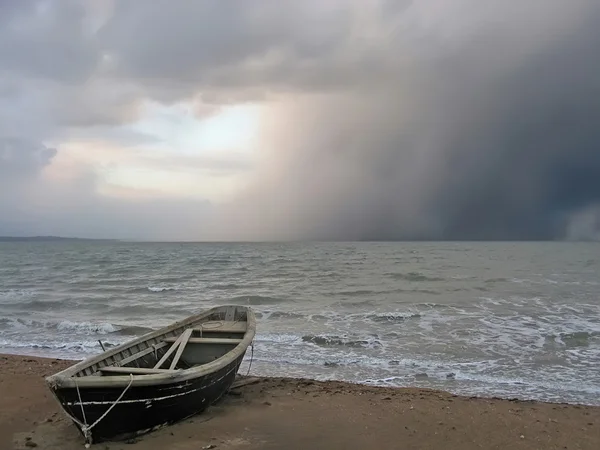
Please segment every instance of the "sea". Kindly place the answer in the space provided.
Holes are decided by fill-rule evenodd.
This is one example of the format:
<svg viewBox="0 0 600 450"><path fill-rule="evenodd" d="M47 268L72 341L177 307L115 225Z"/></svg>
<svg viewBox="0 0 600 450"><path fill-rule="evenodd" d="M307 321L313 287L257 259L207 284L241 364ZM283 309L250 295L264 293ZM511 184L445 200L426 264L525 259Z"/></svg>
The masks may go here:
<svg viewBox="0 0 600 450"><path fill-rule="evenodd" d="M113 346L211 307L226 304L250 305L258 317L255 344L248 351L239 372L256 376L306 377L321 380L344 380L362 384L440 389L460 395L509 398L600 405L600 244L564 242L507 243L469 242L253 243L157 243L68 241L0 243L0 353L9 353L80 359L102 352L100 345Z"/></svg>

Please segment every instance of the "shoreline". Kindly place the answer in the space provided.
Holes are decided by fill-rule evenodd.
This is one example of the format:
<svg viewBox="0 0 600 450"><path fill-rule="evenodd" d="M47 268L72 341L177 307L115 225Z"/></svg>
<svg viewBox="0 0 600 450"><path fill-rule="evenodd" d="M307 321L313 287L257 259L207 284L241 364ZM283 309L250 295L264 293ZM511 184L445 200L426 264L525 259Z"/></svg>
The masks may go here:
<svg viewBox="0 0 600 450"><path fill-rule="evenodd" d="M600 397L598 397L598 403L591 403L571 401L551 400L547 400L536 398L529 398L516 394L508 395L503 395L495 393L486 394L452 392L448 390L415 386L398 386L347 380L333 378L320 380L306 377L296 377L287 375L279 376L257 375L250 375L251 377L263 379L267 380L272 379L282 379L290 381L304 381L308 380L321 383L343 383L358 386L365 386L377 388L392 389L411 389L428 391L457 396L463 398L480 399L505 400L525 402L532 402L545 404L566 405L592 407L596 407L600 408ZM38 358L59 361L64 361L70 365L87 359L90 355L75 359L64 357L40 356L40 352L22 353L15 349L15 353L4 353L0 350L0 356ZM240 371L238 376L242 376L242 371Z"/></svg>
<svg viewBox="0 0 600 450"><path fill-rule="evenodd" d="M110 442L91 446L103 450L138 448L153 450L168 448L264 449L345 448L351 449L436 448L456 449L485 448L561 449L566 448L600 449L600 406L457 395L443 391L422 388L377 386L341 381L318 381L304 378L254 377L253 383L241 386L205 412L185 421L167 427L136 439L130 443ZM44 378L73 364L72 360L0 353L0 450L35 448L54 450L83 448L83 439L62 411L45 384Z"/></svg>

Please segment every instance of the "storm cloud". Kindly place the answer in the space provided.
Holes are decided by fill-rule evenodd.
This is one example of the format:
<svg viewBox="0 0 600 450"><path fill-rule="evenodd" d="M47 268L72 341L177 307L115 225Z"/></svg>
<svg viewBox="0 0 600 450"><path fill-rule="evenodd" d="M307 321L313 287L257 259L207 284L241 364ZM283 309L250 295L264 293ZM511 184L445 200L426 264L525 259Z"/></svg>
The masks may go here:
<svg viewBox="0 0 600 450"><path fill-rule="evenodd" d="M493 8L467 1L448 3L472 7L456 18L452 34L418 31L409 26L398 26L388 49L388 70L378 70L342 94L307 99L304 108L291 108L288 115L276 121L279 138L274 144L269 167L253 193L244 200L250 206L243 214L254 217L254 229L258 236L278 235L284 238L357 239L446 239L525 240L597 237L600 186L600 60L594 56L600 42L597 24L600 7L591 2L529 2L527 7L513 7L513 2L495 3ZM449 19L438 17L444 26Z"/></svg>
<svg viewBox="0 0 600 450"><path fill-rule="evenodd" d="M68 1L62 2L22 2L0 5L0 148L0 207L20 197L19 209L11 202L11 212L29 207L31 223L52 223L52 233L81 235L92 227L94 236L112 237L127 228L129 237L244 240L299 239L371 240L426 239L536 240L541 239L598 239L600 218L600 59L596 57L600 43L600 3L590 0L474 1L290 1ZM137 121L144 100L169 105L181 101L192 101L209 111L224 105L254 101L266 107L260 131L260 148L251 182L228 204L210 207L204 202L159 199L138 201L101 198L94 190L94 175L85 173L69 187L53 191L41 182L41 173L61 149L56 143L66 136ZM34 206L30 197L16 194L37 185L35 198L53 203L52 213ZM16 167L29 167L27 183L17 183ZM29 149L16 158L13 150L15 142ZM82 210L102 220L81 219Z"/></svg>

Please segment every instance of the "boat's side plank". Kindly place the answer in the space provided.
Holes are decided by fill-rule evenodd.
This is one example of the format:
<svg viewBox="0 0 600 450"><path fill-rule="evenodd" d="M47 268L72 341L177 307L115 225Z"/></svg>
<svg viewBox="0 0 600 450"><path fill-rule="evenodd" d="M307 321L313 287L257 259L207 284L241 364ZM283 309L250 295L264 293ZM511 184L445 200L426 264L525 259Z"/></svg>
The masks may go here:
<svg viewBox="0 0 600 450"><path fill-rule="evenodd" d="M105 373L127 374L140 375L151 374L155 374L176 373L176 370L164 369L147 368L125 367L115 367L109 366L100 369L100 372Z"/></svg>
<svg viewBox="0 0 600 450"><path fill-rule="evenodd" d="M189 339L192 334L193 330L192 328L188 328L182 333L181 340L178 347L177 351L170 365L169 370L173 370L178 362L182 354Z"/></svg>
<svg viewBox="0 0 600 450"><path fill-rule="evenodd" d="M178 347L183 337L183 333L177 337L172 345L163 356L156 364L154 367L156 369L160 368L170 356ZM167 342L171 342L166 339L163 341Z"/></svg>
<svg viewBox="0 0 600 450"><path fill-rule="evenodd" d="M187 342L191 344L223 344L236 345L242 342L243 339L219 338L189 338ZM171 338L165 338L163 342L174 342L176 345L178 338L173 337Z"/></svg>

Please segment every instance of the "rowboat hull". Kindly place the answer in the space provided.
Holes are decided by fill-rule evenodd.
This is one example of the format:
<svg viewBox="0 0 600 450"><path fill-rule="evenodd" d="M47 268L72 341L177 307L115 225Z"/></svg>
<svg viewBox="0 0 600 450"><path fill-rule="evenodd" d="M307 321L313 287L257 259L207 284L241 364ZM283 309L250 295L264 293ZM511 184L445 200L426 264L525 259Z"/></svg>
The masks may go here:
<svg viewBox="0 0 600 450"><path fill-rule="evenodd" d="M234 381L244 355L243 353L237 360L212 374L189 380L164 385L131 387L111 411L93 429L93 443L111 440L120 440L146 433L201 413L209 406L217 403L229 389ZM64 410L79 422L72 421L81 432L80 423L95 423L119 397L123 393L123 388L102 388L80 389L81 402L76 388L56 389L55 394Z"/></svg>
<svg viewBox="0 0 600 450"><path fill-rule="evenodd" d="M87 444L122 439L145 433L203 412L206 408L220 400L230 388L255 334L255 315L249 307L228 305L214 308L140 337L91 357L47 378L46 382L64 411L83 435Z"/></svg>

